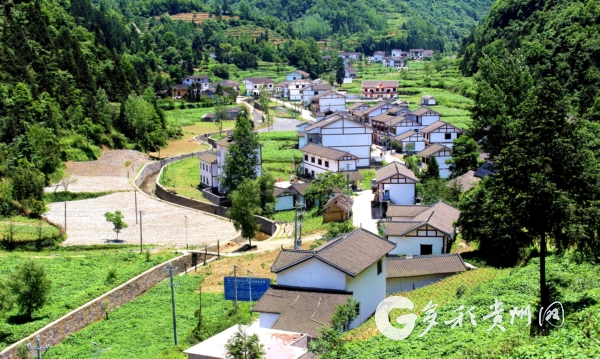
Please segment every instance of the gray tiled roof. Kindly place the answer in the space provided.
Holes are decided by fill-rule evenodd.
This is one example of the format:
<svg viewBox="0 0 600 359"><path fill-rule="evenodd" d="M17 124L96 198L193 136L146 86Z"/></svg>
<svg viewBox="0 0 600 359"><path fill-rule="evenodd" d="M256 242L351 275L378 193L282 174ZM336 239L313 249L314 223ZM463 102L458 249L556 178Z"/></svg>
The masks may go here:
<svg viewBox="0 0 600 359"><path fill-rule="evenodd" d="M393 138L398 141L404 140L404 139L416 134L418 133L413 130L412 130L401 134Z"/></svg>
<svg viewBox="0 0 600 359"><path fill-rule="evenodd" d="M451 149L447 147L439 144L432 144L424 149L418 153L417 152L417 156L426 158L432 155L433 155L441 150L446 149Z"/></svg>
<svg viewBox="0 0 600 359"><path fill-rule="evenodd" d="M426 222L404 221L392 221L386 222L385 229L385 236L401 236L414 230L426 224Z"/></svg>
<svg viewBox="0 0 600 359"><path fill-rule="evenodd" d="M380 84L384 87L398 87L398 81L396 80L365 80L367 81L362 81L362 87L378 87Z"/></svg>
<svg viewBox="0 0 600 359"><path fill-rule="evenodd" d="M447 184L448 187L452 187L456 183L460 184L461 188L463 192L473 189L477 183L481 181L481 178L475 176L475 171L471 170L451 180Z"/></svg>
<svg viewBox="0 0 600 359"><path fill-rule="evenodd" d="M214 163L217 161L217 157L215 154L208 152L206 152L199 156L199 159L204 162L210 163Z"/></svg>
<svg viewBox="0 0 600 359"><path fill-rule="evenodd" d="M413 220L419 222L423 221L448 235L452 234L454 230L453 222L457 221L460 215L460 211L456 208L442 201L439 201L431 206L429 209L416 215Z"/></svg>
<svg viewBox="0 0 600 359"><path fill-rule="evenodd" d="M376 182L379 183L393 176L398 175L412 179L418 182L418 180L413 171L412 171L407 167L397 162L393 162L389 164L376 170Z"/></svg>
<svg viewBox="0 0 600 359"><path fill-rule="evenodd" d="M339 194L329 199L323 208L324 209L329 207L335 204L337 206L345 212L349 211L348 210L348 197L343 194ZM354 201L351 198L349 199L350 203L350 209L352 206Z"/></svg>
<svg viewBox="0 0 600 359"><path fill-rule="evenodd" d="M413 115L420 116L428 112L432 112L435 114L440 115L439 113L427 107L422 107L412 112Z"/></svg>
<svg viewBox="0 0 600 359"><path fill-rule="evenodd" d="M347 152L328 147L322 146L312 143L310 143L301 148L300 150L307 153L312 154L330 159L338 160L340 158L344 156L348 156L356 157Z"/></svg>
<svg viewBox="0 0 600 359"><path fill-rule="evenodd" d="M467 269L460 255L455 253L455 254L434 255L414 256L411 258L392 256L386 257L386 278L398 278L419 276L435 274L454 273L463 272Z"/></svg>
<svg viewBox="0 0 600 359"><path fill-rule="evenodd" d="M387 217L409 217L413 218L417 215L432 207L428 205L389 205L387 212Z"/></svg>

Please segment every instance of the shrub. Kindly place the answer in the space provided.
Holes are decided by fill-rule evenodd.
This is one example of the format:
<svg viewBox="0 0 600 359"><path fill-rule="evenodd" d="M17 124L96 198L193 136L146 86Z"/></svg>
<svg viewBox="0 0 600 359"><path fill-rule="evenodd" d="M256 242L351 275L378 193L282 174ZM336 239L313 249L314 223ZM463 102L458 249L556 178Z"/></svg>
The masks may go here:
<svg viewBox="0 0 600 359"><path fill-rule="evenodd" d="M105 283L108 284L112 284L117 278L117 269L114 267L113 267L108 270L108 271Z"/></svg>
<svg viewBox="0 0 600 359"><path fill-rule="evenodd" d="M15 271L10 274L7 285L13 296L15 303L19 309L19 313L30 319L33 313L37 310L41 309L48 300L52 282L48 279L43 266L30 259L28 259L19 265Z"/></svg>

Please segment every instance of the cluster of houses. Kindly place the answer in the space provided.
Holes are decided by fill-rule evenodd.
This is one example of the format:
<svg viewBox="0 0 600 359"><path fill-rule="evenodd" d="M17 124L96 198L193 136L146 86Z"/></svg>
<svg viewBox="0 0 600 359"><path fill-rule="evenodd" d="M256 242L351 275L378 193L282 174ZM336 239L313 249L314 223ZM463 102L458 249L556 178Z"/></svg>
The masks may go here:
<svg viewBox="0 0 600 359"><path fill-rule="evenodd" d="M188 76L183 79L181 84L173 84L169 86L171 91L170 91L172 99L179 99L183 98L191 92L199 94L200 96L212 99L216 94L217 86L226 87L232 87L235 91L239 91L239 83L234 81L228 80L210 83L208 75L198 75L194 76ZM229 95L227 92L224 92L225 97Z"/></svg>

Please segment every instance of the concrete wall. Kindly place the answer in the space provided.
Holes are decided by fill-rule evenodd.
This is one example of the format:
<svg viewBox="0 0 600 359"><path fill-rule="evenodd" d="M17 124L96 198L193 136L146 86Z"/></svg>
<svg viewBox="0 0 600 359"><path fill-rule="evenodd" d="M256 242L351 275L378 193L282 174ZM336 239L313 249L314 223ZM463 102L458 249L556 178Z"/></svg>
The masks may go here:
<svg viewBox="0 0 600 359"><path fill-rule="evenodd" d="M392 242L396 243L396 247L388 253L393 255L400 254L407 255L405 254L420 255L421 249L420 244L428 245L432 245L432 254L436 255L443 254L444 241L442 237L405 237L389 236L388 239Z"/></svg>
<svg viewBox="0 0 600 359"><path fill-rule="evenodd" d="M280 314L272 313L266 313L260 312L259 315L259 326L262 328L272 328L275 323L280 316Z"/></svg>
<svg viewBox="0 0 600 359"><path fill-rule="evenodd" d="M313 258L292 267L277 274L277 284L282 285L302 287L317 288L340 290L346 290L346 274L317 259Z"/></svg>
<svg viewBox="0 0 600 359"><path fill-rule="evenodd" d="M386 296L386 292L384 288L386 288L386 265L385 256L382 259L382 272L377 275L377 261L372 265L355 277L347 277L347 290L353 292L353 296L360 304L360 311L359 316L353 322L351 326L353 328L361 324L373 315L378 305Z"/></svg>
<svg viewBox="0 0 600 359"><path fill-rule="evenodd" d="M107 302L109 312L136 298L168 277L164 267L168 264L165 262L143 273L101 296L85 304L27 337L12 345L0 352L0 358L5 359L15 359L19 358L16 353L17 347L28 344L35 345L35 339L36 335L40 335L40 340L42 345L55 345L59 343L69 335L77 332L92 323L101 320L105 317L105 313L102 308L102 303ZM189 254L172 259L171 261L179 273L188 268L192 266L192 256Z"/></svg>

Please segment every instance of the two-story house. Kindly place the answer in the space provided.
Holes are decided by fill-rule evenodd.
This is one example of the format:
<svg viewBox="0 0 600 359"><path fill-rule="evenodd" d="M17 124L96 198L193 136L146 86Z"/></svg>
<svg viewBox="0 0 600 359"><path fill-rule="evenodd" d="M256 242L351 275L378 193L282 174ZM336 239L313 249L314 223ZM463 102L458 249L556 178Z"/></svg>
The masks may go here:
<svg viewBox="0 0 600 359"><path fill-rule="evenodd" d="M422 59L423 57L423 53L424 49L409 49L409 57L416 59Z"/></svg>
<svg viewBox="0 0 600 359"><path fill-rule="evenodd" d="M267 78L263 77L261 78L248 78L244 80L246 91L246 96L253 96L257 97L261 95L260 94L261 88L271 93L273 92L274 88L274 82Z"/></svg>
<svg viewBox="0 0 600 359"><path fill-rule="evenodd" d="M385 52L383 51L375 51L373 57L374 61L382 61L382 60L385 56Z"/></svg>
<svg viewBox="0 0 600 359"><path fill-rule="evenodd" d="M311 77L310 76L307 72L300 70L296 70L286 75L286 81L291 81L304 79L308 79Z"/></svg>
<svg viewBox="0 0 600 359"><path fill-rule="evenodd" d="M204 90L209 88L209 76L207 75L200 75L196 76L188 76L183 79L182 84L184 84L188 86L191 86L195 84L200 84L201 89Z"/></svg>
<svg viewBox="0 0 600 359"><path fill-rule="evenodd" d="M170 84L171 94L173 99L177 99L182 98L187 95L188 90L189 86L185 84L172 84L171 86Z"/></svg>
<svg viewBox="0 0 600 359"><path fill-rule="evenodd" d="M370 99L389 99L397 97L398 81L396 80L370 80L366 81L362 81L362 85L361 85L363 97Z"/></svg>
<svg viewBox="0 0 600 359"><path fill-rule="evenodd" d="M421 168L424 168L430 161L433 157L437 161L439 168L440 178L448 178L450 174L449 166L446 162L446 160L451 159L452 149L446 146L439 144L429 144L426 148L416 154L422 159Z"/></svg>
<svg viewBox="0 0 600 359"><path fill-rule="evenodd" d="M336 112L340 111L345 112L346 110L346 96L339 93L329 90L331 91L326 91L312 97L311 101L312 107L314 107L316 112L319 113L319 112L327 114L329 112Z"/></svg>
<svg viewBox="0 0 600 359"><path fill-rule="evenodd" d="M425 141L432 143L438 143L450 148L452 148L454 140L466 132L465 131L457 127L445 122L441 121L437 121L429 125L421 130Z"/></svg>
<svg viewBox="0 0 600 359"><path fill-rule="evenodd" d="M322 146L311 142L300 149L303 153L303 159L302 166L305 177L316 177L317 174L329 171L335 172L342 171L353 171L357 169L357 164L358 158L350 153L332 148Z"/></svg>
<svg viewBox="0 0 600 359"><path fill-rule="evenodd" d="M398 57L404 59L408 57L409 56L409 52L403 51L400 49L393 49L391 52L391 56L394 57Z"/></svg>
<svg viewBox="0 0 600 359"><path fill-rule="evenodd" d="M350 66L348 66L344 68L344 77L347 78L351 78L353 79L357 77L357 72L355 68Z"/></svg>
<svg viewBox="0 0 600 359"><path fill-rule="evenodd" d="M319 145L336 149L344 152L348 152L357 157L357 167L368 167L371 159L371 150L373 129L369 126L353 120L349 115L338 113L334 113L317 122L299 126L299 131L304 132L304 137L303 142L306 144L314 143Z"/></svg>
<svg viewBox="0 0 600 359"><path fill-rule="evenodd" d="M404 65L404 60L399 57L388 56L390 57L385 57L382 59L382 63L384 66L391 67L403 67Z"/></svg>
<svg viewBox="0 0 600 359"><path fill-rule="evenodd" d="M363 102L356 102L349 106L346 109L350 115L354 115L355 112L361 111L366 109L370 107L369 105Z"/></svg>
<svg viewBox="0 0 600 359"><path fill-rule="evenodd" d="M218 173L217 154L209 152L206 152L199 156L200 166L200 184L201 188L205 188L218 189L218 183L217 179Z"/></svg>
<svg viewBox="0 0 600 359"><path fill-rule="evenodd" d="M346 303L349 298L354 298L357 302L356 312L357 316L350 327L355 328L373 315L378 305L386 296L386 254L394 248L393 243L379 236L361 228L333 239L312 250L282 250L270 270L277 274L277 285L272 285L256 304L253 311L260 313L259 320L260 327L306 333L315 339L318 335L318 328L324 325L331 325L331 317L335 312L336 306Z"/></svg>
<svg viewBox="0 0 600 359"><path fill-rule="evenodd" d="M422 132L417 132L413 130L409 130L393 138L400 144L402 148L404 153L413 154L423 150L428 142L424 138Z"/></svg>
<svg viewBox="0 0 600 359"><path fill-rule="evenodd" d="M289 98L289 100L294 101L298 101L302 100L302 92L306 87L311 85L311 82L307 80L296 80L288 82L287 87L287 96L283 96Z"/></svg>
<svg viewBox="0 0 600 359"><path fill-rule="evenodd" d="M441 114L427 107L422 107L406 115L406 117L424 126L429 126L435 122L440 121Z"/></svg>
<svg viewBox="0 0 600 359"><path fill-rule="evenodd" d="M218 189L219 193L223 193L223 189L220 182L219 183L218 178L225 175L224 171L224 167L228 152L228 147L235 142L232 137L224 137L220 140L216 141L217 170L217 176L216 180L218 183ZM262 171L262 143L256 150L255 155L258 159L258 163L255 169L257 177L261 175Z"/></svg>
<svg viewBox="0 0 600 359"><path fill-rule="evenodd" d="M354 110L353 116L356 120L366 124L370 124L373 117L380 115L395 107L393 104L385 101L382 101L378 103L365 109L359 110Z"/></svg>
<svg viewBox="0 0 600 359"><path fill-rule="evenodd" d="M307 86L301 91L302 97L302 101L305 106L311 103L313 97L320 94L331 90L331 86L328 84L313 84Z"/></svg>
<svg viewBox="0 0 600 359"><path fill-rule="evenodd" d="M393 162L376 170L375 184L374 189L376 197L376 202L385 202L389 201L393 204L414 204L416 196L416 185L419 181L414 173L406 166L398 162Z"/></svg>
<svg viewBox="0 0 600 359"><path fill-rule="evenodd" d="M436 99L436 98L430 95L425 95L421 97L421 105L424 106L430 106L435 105L437 104Z"/></svg>
<svg viewBox="0 0 600 359"><path fill-rule="evenodd" d="M340 52L338 56L341 58L345 66L347 66L351 63L359 59L360 55L360 53L356 52Z"/></svg>

